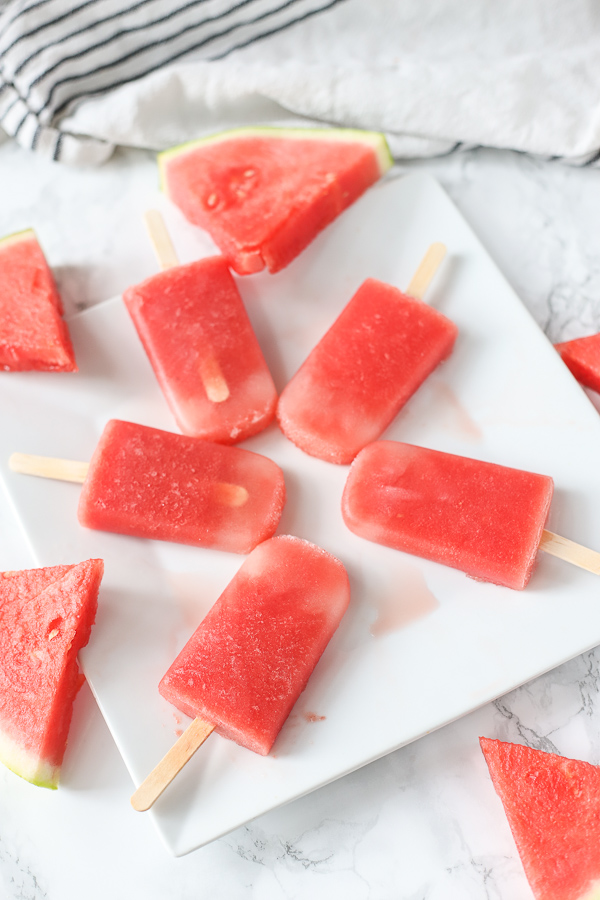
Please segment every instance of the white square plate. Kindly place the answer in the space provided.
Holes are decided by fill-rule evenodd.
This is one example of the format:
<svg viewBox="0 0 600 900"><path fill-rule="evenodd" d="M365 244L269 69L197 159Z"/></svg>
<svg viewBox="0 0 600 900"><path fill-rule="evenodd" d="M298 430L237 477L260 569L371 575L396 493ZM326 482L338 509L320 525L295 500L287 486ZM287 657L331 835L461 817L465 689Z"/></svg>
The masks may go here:
<svg viewBox="0 0 600 900"><path fill-rule="evenodd" d="M290 800L315 789L443 725L600 642L599 583L594 576L543 554L527 590L517 592L472 580L460 572L363 541L343 527L339 501L348 469L309 458L272 427L243 445L272 457L284 470L289 497L278 532L306 537L339 557L349 569L352 605L281 733L270 756L263 758L213 734L150 812L169 851L179 856ZM237 281L279 390L364 279L370 275L404 288L430 242L443 241L450 251L426 299L455 321L461 331L452 357L433 374L402 411L385 436L552 475L557 485L548 527L591 548L600 546L600 420L597 413L438 184L427 176L415 175L374 186L282 273L242 277ZM84 671L135 783L139 784L184 728L187 720L157 694L158 680L242 562L240 556L84 530L76 521L79 486L16 475L7 470L8 455L14 451L88 460L107 418L118 417L172 430L176 429L120 297L80 314L69 322L80 370L77 375L22 373L1 376L0 473L38 565L71 563L94 556L106 559L98 618L89 645L81 655ZM163 204L181 260L215 252L210 240Z"/></svg>

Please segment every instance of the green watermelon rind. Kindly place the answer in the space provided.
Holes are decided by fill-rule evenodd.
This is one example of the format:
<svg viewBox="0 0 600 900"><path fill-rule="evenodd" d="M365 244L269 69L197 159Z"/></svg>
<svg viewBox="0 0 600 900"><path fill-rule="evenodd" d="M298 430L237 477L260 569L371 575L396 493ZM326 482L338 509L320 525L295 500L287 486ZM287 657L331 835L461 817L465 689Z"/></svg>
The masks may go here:
<svg viewBox="0 0 600 900"><path fill-rule="evenodd" d="M200 147L219 142L224 142L242 137L257 136L290 139L301 139L327 142L336 141L351 143L363 143L371 146L375 153L378 163L381 177L392 166L394 161L383 133L349 128L336 129L320 128L281 128L273 126L252 126L233 129L183 143L161 152L157 155L161 190L168 195L166 180L166 168L170 160Z"/></svg>
<svg viewBox="0 0 600 900"><path fill-rule="evenodd" d="M60 773L60 767L49 763L32 754L28 753L13 739L9 735L0 723L0 762L17 775L36 786L48 788L54 790L58 788Z"/></svg>
<svg viewBox="0 0 600 900"><path fill-rule="evenodd" d="M3 634L8 636L8 646L2 648L24 674L15 681L10 673L1 679L0 728L0 762L15 774L36 786L54 790L59 786L62 760L66 745L74 699L84 679L77 661L78 651L88 643L97 610L99 590L104 570L104 561L98 558L92 558L72 565L61 565L38 570L11 571L0 573L3 578L17 577L16 592L10 590L1 600L6 602L5 613L17 596L21 601L15 611L24 626L16 641L11 626L15 614L5 616ZM45 705L40 708L40 675L26 666L28 654L48 662L49 668L44 665L40 670L41 675L51 674ZM59 631L47 631L49 615L56 624L65 620L66 630L55 655L44 651ZM36 716L42 719L43 733L36 733L30 726ZM42 578L28 579L31 573Z"/></svg>
<svg viewBox="0 0 600 900"><path fill-rule="evenodd" d="M19 241L34 239L37 243L37 237L33 228L29 228L18 232L13 233L2 238L0 238L0 248L6 247L14 243L21 242Z"/></svg>

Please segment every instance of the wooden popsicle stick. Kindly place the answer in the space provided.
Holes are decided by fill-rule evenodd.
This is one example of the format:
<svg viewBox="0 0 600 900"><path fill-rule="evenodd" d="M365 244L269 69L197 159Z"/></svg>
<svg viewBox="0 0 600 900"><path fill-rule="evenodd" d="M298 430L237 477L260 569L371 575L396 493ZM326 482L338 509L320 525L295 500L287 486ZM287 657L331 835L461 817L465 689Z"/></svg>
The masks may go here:
<svg viewBox="0 0 600 900"><path fill-rule="evenodd" d="M446 246L442 243L437 242L430 245L421 262L414 274L406 290L406 294L415 298L422 300L428 287L446 254Z"/></svg>
<svg viewBox="0 0 600 900"><path fill-rule="evenodd" d="M179 262L161 213L157 210L148 210L144 215L144 221L159 264L163 270L178 266ZM199 367L199 373L208 399L214 403L221 403L230 397L230 390L219 363L215 356L211 354L202 361Z"/></svg>
<svg viewBox="0 0 600 900"><path fill-rule="evenodd" d="M600 553L544 529L539 547L546 552L561 559L600 576Z"/></svg>
<svg viewBox="0 0 600 900"><path fill-rule="evenodd" d="M83 485L89 468L89 463L85 462L20 453L15 452L9 457L9 468L14 472L52 479L79 483Z"/></svg>
<svg viewBox="0 0 600 900"><path fill-rule="evenodd" d="M214 491L216 498L221 504L236 508L243 506L249 500L249 493L245 487L236 484L223 482L216 482L214 486Z"/></svg>
<svg viewBox="0 0 600 900"><path fill-rule="evenodd" d="M162 216L158 210L148 210L144 215L144 221L160 267L164 270L179 265L178 259L173 245Z"/></svg>
<svg viewBox="0 0 600 900"><path fill-rule="evenodd" d="M229 388L219 364L215 357L211 355L203 360L199 365L200 376L204 386L208 399L216 403L222 402L228 398L230 394Z"/></svg>
<svg viewBox="0 0 600 900"><path fill-rule="evenodd" d="M16 473L83 484L89 469L89 463L85 462L27 454L15 452L9 457L9 468ZM213 486L213 494L216 500L225 506L235 508L243 506L249 500L249 492L244 486L227 482L215 482Z"/></svg>
<svg viewBox="0 0 600 900"><path fill-rule="evenodd" d="M211 734L216 726L200 718L195 718L186 729L176 742L144 780L131 797L131 804L136 811L147 811L154 803L183 767Z"/></svg>

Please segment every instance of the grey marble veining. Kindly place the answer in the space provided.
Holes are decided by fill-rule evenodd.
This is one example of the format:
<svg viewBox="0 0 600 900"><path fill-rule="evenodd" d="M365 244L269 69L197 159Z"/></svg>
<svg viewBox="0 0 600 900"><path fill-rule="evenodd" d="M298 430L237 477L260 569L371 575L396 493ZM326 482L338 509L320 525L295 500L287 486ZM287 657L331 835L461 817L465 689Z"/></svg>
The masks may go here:
<svg viewBox="0 0 600 900"><path fill-rule="evenodd" d="M0 146L0 165L10 175L3 189L0 210L0 236L30 227L34 228L51 265L68 315L120 293L130 284L140 280L156 270L156 264L144 230L141 217L157 188L158 178L153 155L139 151L121 150L108 165L95 169L69 169L25 153L13 143Z"/></svg>
<svg viewBox="0 0 600 900"><path fill-rule="evenodd" d="M573 168L554 162L545 162L519 154L479 150L456 155L446 162L438 177L478 235L506 277L538 323L553 342L600 330L600 267L597 242L593 225L593 210L600 194L600 174L594 170ZM426 164L434 170L441 166L441 162Z"/></svg>
<svg viewBox="0 0 600 900"><path fill-rule="evenodd" d="M0 840L0 891L5 891L0 896L17 897L23 900L44 900L48 897L42 880L37 873L37 866L35 862L35 849L31 845L19 848L12 839L7 829L3 829L2 836Z"/></svg>
<svg viewBox="0 0 600 900"><path fill-rule="evenodd" d="M532 896L478 744L479 735L501 738L600 764L600 649L590 651L452 724L254 822L184 858L174 860L162 849L149 821L129 810L130 779L90 694L84 688L76 703L63 787L57 792L40 791L5 771L0 772L0 900L104 900L108 896L133 900L275 900L310 896L317 900L530 900ZM549 339L556 342L600 330L600 246L597 240L597 211L600 206L600 173L504 152L477 150L429 161L399 165L399 171L426 170L438 178ZM71 170L34 158L7 141L0 145L0 235L35 226L55 273L69 313L114 295L157 269L139 218L156 191L156 168L150 154L123 149L101 170ZM3 569L22 565L8 510L0 504L0 564ZM102 749L103 770L90 769L91 747Z"/></svg>

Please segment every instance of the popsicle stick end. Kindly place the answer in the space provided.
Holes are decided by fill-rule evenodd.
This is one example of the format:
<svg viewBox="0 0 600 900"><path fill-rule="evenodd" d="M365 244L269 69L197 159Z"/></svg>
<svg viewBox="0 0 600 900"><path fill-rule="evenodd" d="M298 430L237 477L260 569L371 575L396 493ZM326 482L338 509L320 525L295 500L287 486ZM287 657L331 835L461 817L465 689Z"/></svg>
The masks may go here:
<svg viewBox="0 0 600 900"><path fill-rule="evenodd" d="M415 272L408 286L406 293L410 296L422 300L424 295L446 254L447 250L446 246L440 242L434 242L429 247L419 266Z"/></svg>
<svg viewBox="0 0 600 900"><path fill-rule="evenodd" d="M555 556L576 566L597 575L600 575L600 553L544 529L539 547L549 554Z"/></svg>
<svg viewBox="0 0 600 900"><path fill-rule="evenodd" d="M154 249L159 265L163 270L177 266L179 262L161 213L157 210L152 209L147 211L143 217L149 237Z"/></svg>
<svg viewBox="0 0 600 900"><path fill-rule="evenodd" d="M130 801L134 810L144 812L149 810L179 772L210 735L216 726L200 718L195 718L175 743L132 795Z"/></svg>
<svg viewBox="0 0 600 900"><path fill-rule="evenodd" d="M9 458L8 463L10 470L17 473L58 480L78 483L82 484L85 480L89 469L89 463L80 461L34 455L15 452Z"/></svg>

